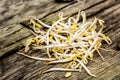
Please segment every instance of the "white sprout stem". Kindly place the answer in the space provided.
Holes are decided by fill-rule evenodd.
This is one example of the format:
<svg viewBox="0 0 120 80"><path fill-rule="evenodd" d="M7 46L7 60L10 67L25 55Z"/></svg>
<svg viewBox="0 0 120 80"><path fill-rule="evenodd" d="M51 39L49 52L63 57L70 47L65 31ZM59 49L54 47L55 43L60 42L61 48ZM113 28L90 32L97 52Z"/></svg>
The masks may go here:
<svg viewBox="0 0 120 80"><path fill-rule="evenodd" d="M76 66L72 67L74 69L78 68L80 66L79 62Z"/></svg>
<svg viewBox="0 0 120 80"><path fill-rule="evenodd" d="M61 68L52 68L50 69L45 71L45 72L58 71L70 71L77 72L81 72L81 70L79 69L73 69Z"/></svg>
<svg viewBox="0 0 120 80"><path fill-rule="evenodd" d="M50 45L44 46L32 47L35 49L39 49L48 48L52 48L55 47L53 48L58 47L81 47L85 45L87 43L83 42L84 43L80 42L82 43L78 43L66 44L62 44Z"/></svg>
<svg viewBox="0 0 120 80"><path fill-rule="evenodd" d="M80 18L80 12L79 10L76 20L76 22L78 22Z"/></svg>
<svg viewBox="0 0 120 80"><path fill-rule="evenodd" d="M93 48L96 43L98 39L98 37L94 39L94 41L90 47L87 51L88 52L90 52L92 48ZM85 59L88 55L89 54L85 54Z"/></svg>
<svg viewBox="0 0 120 80"><path fill-rule="evenodd" d="M94 36L92 34L91 36L85 37L77 37L77 39L82 40L94 39L93 38Z"/></svg>
<svg viewBox="0 0 120 80"><path fill-rule="evenodd" d="M68 24L70 27L72 23L71 22L71 16L68 20Z"/></svg>
<svg viewBox="0 0 120 80"><path fill-rule="evenodd" d="M60 25L66 27L64 28L69 28L69 26L65 24L59 22Z"/></svg>
<svg viewBox="0 0 120 80"><path fill-rule="evenodd" d="M61 33L66 33L70 34L70 32L68 31L63 31L65 30L61 31Z"/></svg>
<svg viewBox="0 0 120 80"><path fill-rule="evenodd" d="M35 32L36 33L40 33L40 32L36 30L35 25L33 25L33 29Z"/></svg>
<svg viewBox="0 0 120 80"><path fill-rule="evenodd" d="M96 24L98 19L95 17L95 19L91 25L90 24L90 28L91 28Z"/></svg>
<svg viewBox="0 0 120 80"><path fill-rule="evenodd" d="M74 39L81 35L86 29L88 26L86 26L91 24L92 23L87 23L83 25L83 27L82 31L79 30L74 33L76 34L74 34L72 39L70 40L71 42L75 40Z"/></svg>
<svg viewBox="0 0 120 80"><path fill-rule="evenodd" d="M83 18L83 24L87 23L86 22L86 15L84 11L82 11L81 14Z"/></svg>
<svg viewBox="0 0 120 80"><path fill-rule="evenodd" d="M52 27L44 23L40 20L34 17L31 17L36 20L45 27L49 28Z"/></svg>
<svg viewBox="0 0 120 80"><path fill-rule="evenodd" d="M58 55L62 57L70 57L76 55L74 54L70 54L62 53L64 54L59 53L55 53Z"/></svg>
<svg viewBox="0 0 120 80"><path fill-rule="evenodd" d="M94 77L97 77L95 75L91 73L89 69L82 63L83 62L77 59L75 60L78 61L86 71L88 74Z"/></svg>
<svg viewBox="0 0 120 80"><path fill-rule="evenodd" d="M102 55L98 49L96 49L102 60L105 61L104 57Z"/></svg>
<svg viewBox="0 0 120 80"><path fill-rule="evenodd" d="M51 27L53 27L51 28L55 27L55 25L59 24L61 20L62 21L66 19L68 18L62 18L60 19L54 23L53 23Z"/></svg>
<svg viewBox="0 0 120 80"><path fill-rule="evenodd" d="M56 59L54 58L42 58L30 56L26 54L22 53L17 53L24 56L35 60L46 61L52 61Z"/></svg>
<svg viewBox="0 0 120 80"><path fill-rule="evenodd" d="M72 19L73 21L73 23L77 23L77 22L74 17L70 17L68 20L68 22L69 28L70 28L72 24L71 21Z"/></svg>
<svg viewBox="0 0 120 80"><path fill-rule="evenodd" d="M59 60L48 62L48 64L60 63L64 63L68 62L72 60L72 58L69 58L65 59Z"/></svg>
<svg viewBox="0 0 120 80"><path fill-rule="evenodd" d="M54 37L57 44L60 44L60 40L56 37Z"/></svg>
<svg viewBox="0 0 120 80"><path fill-rule="evenodd" d="M46 43L46 38L44 36L38 35L32 31L31 31L33 35L34 35L41 40L44 40Z"/></svg>
<svg viewBox="0 0 120 80"><path fill-rule="evenodd" d="M62 39L66 40L67 38L63 36L55 34L52 34L53 36L58 37Z"/></svg>

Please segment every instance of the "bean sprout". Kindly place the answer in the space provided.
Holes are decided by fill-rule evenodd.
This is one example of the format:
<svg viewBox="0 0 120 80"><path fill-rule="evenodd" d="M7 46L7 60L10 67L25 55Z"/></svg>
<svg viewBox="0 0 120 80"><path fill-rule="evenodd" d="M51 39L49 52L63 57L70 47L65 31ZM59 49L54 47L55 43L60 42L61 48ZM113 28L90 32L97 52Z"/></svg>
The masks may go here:
<svg viewBox="0 0 120 80"><path fill-rule="evenodd" d="M112 42L109 37L102 33L103 28L105 27L104 25L104 21L100 19L96 18L95 19L93 22L88 22L86 18L86 15L84 11L80 12L80 10L76 18L74 17L65 17L64 19L63 12L59 13L58 17L60 18L51 25L48 25L43 22L40 20L34 17L31 18L31 22L33 26L34 34L35 37L28 40L26 44L25 51L26 52L27 52L31 49L30 48L37 50L36 49L44 50L49 58L43 58L33 57L23 53L20 54L23 55L32 59L40 60L45 61L43 60L49 61L48 64L61 63L65 63L69 65L65 68L52 68L44 72L53 71L67 71L66 77L71 75L71 71L76 71L80 72L82 68L90 75L95 77L95 75L90 72L86 65L89 61L88 60L93 59L94 52L97 51L101 58L104 60L104 59L99 50L101 48L102 42L103 40L107 42L109 44L113 43ZM82 16L82 22L79 22L80 16Z"/></svg>

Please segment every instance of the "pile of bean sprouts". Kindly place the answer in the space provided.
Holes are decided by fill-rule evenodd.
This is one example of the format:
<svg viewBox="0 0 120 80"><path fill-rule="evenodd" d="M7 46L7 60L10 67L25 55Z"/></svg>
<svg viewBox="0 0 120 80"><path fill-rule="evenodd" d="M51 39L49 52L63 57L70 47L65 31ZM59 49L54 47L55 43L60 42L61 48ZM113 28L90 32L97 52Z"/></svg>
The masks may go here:
<svg viewBox="0 0 120 80"><path fill-rule="evenodd" d="M35 50L39 49L44 51L48 57L49 58L42 58L30 56L26 54L22 53L19 53L25 56L33 59L45 61L50 61L47 63L51 64L56 63L64 63L69 64L64 68L52 68L48 70L46 70L46 72L53 71L67 71L66 75L64 76L68 77L70 76L72 71L76 71L80 72L82 68L90 75L95 77L95 75L91 73L87 66L86 65L88 62L88 60L92 60L94 54L96 50L97 52L104 61L104 59L102 55L101 55L99 50L102 44L102 42L103 40L107 42L109 44L113 43L112 42L109 37L102 33L103 28L105 27L104 25L104 21L100 19L96 18L92 21L86 21L86 15L84 11L79 11L77 16L75 17L64 17L62 12L58 14L59 19L50 25L48 25L44 23L40 20L34 17L33 16L30 20L30 24L32 25L34 32L35 37L27 40L25 48L25 52L27 52L31 49L30 48ZM79 21L80 17L82 18L82 22Z"/></svg>

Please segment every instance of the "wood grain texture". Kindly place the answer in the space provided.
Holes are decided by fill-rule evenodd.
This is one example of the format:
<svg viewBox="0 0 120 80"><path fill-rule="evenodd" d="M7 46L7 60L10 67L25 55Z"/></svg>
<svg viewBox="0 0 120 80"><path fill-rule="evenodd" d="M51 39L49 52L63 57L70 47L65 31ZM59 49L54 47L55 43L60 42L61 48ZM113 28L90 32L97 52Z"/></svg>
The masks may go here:
<svg viewBox="0 0 120 80"><path fill-rule="evenodd" d="M52 0L43 0L45 1L39 0L34 0L37 2L35 3L34 4L33 0L17 0L14 2L11 0L1 0L0 3L0 9L1 7L0 14L0 42L0 55L2 55L10 52L13 50L13 54L8 56L3 59L0 59L0 80L119 80L120 78L120 50L116 50L116 44L120 39L120 1L118 0L92 0L88 0L81 2L76 2L76 1L68 3L56 3ZM79 10L84 10L87 14L88 19L90 20L95 17L105 20L106 28L104 29L104 33L106 34L112 39L113 43L112 45L107 45L105 42L102 47L106 49L113 50L111 51L105 51L101 50L102 55L103 55L105 59L104 63L101 59L97 53L95 56L95 61L97 62L89 61L91 62L87 65L90 69L93 74L97 75L96 79L90 76L83 70L81 73L77 72L73 72L71 77L67 78L64 77L65 73L66 72L52 72L43 74L42 72L52 67L55 67L64 66L63 64L59 64L49 65L45 64L46 62L32 60L23 56L17 54L19 48L23 46L25 41L30 37L32 36L32 35L28 28L18 23L23 22L27 27L28 21L28 17L32 15L37 17L37 18L41 19L46 22L50 24L51 20L56 20L57 18L57 14L62 11L64 12L64 16L70 16L68 15L76 16L76 15ZM29 55L30 54L34 56L41 57L45 55L40 52L42 51L30 51ZM9 6L11 7L6 7Z"/></svg>
<svg viewBox="0 0 120 80"><path fill-rule="evenodd" d="M26 1L27 0L23 1L25 0L17 1L13 2L12 0L6 1L8 0L2 0L1 3L2 3L1 8L5 8L5 10L1 11L0 18L0 24L1 22L0 27L0 50L1 48L0 53L1 53L0 56L2 56L6 54L7 54L7 52L14 50L14 49L22 47L24 44L23 40L22 42L19 40L21 40L31 35L31 32L26 28L22 25L19 23L21 22L29 19L31 15L32 16L37 16L39 18L43 18L43 17L48 15L49 14L54 13L54 12L59 10L70 5L70 4L74 4L76 1L71 2L67 3L60 3L62 4L56 3L52 0L38 1L40 0L30 1L32 0ZM18 45L14 43L18 42L17 43L22 43L22 44L18 46ZM17 47L16 48L12 47L12 45ZM7 51L6 52L6 47L9 50ZM9 6L8 7L8 8L5 7ZM12 5L12 9L11 7Z"/></svg>

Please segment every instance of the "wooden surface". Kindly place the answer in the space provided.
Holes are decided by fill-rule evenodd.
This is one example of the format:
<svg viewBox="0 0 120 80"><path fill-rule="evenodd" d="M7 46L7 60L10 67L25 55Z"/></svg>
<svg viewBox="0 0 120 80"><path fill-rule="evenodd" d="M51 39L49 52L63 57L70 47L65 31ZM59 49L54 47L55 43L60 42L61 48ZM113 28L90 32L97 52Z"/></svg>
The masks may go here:
<svg viewBox="0 0 120 80"><path fill-rule="evenodd" d="M120 80L120 49L117 49L116 46L117 42L120 41L120 0L85 0L75 1L64 3L57 3L53 0L0 0L0 80ZM90 76L83 70L81 73L77 72L73 72L71 77L67 78L64 77L65 73L66 72L51 72L43 74L42 72L52 67L64 66L61 64L48 65L44 63L46 62L32 60L23 56L17 54L18 51L25 47L23 47L26 40L27 39L32 36L32 35L29 28L27 28L27 27L29 16L34 16L48 23L50 23L50 21L58 19L57 18L57 14L62 11L64 12L64 16L70 16L68 15L76 16L76 15L79 10L83 10L86 12L88 19L90 19L96 17L104 20L106 25L106 28L104 29L104 33L109 36L112 40L113 41L112 45L107 45L105 42L103 46L106 49L113 50L111 51L101 51L101 52L105 59L104 63L96 53L95 58L95 62L93 61L89 61L91 62L87 65L90 69L93 74L97 75L96 79ZM34 51L36 52L31 51L30 53L35 56L42 56L42 53L39 51Z"/></svg>

